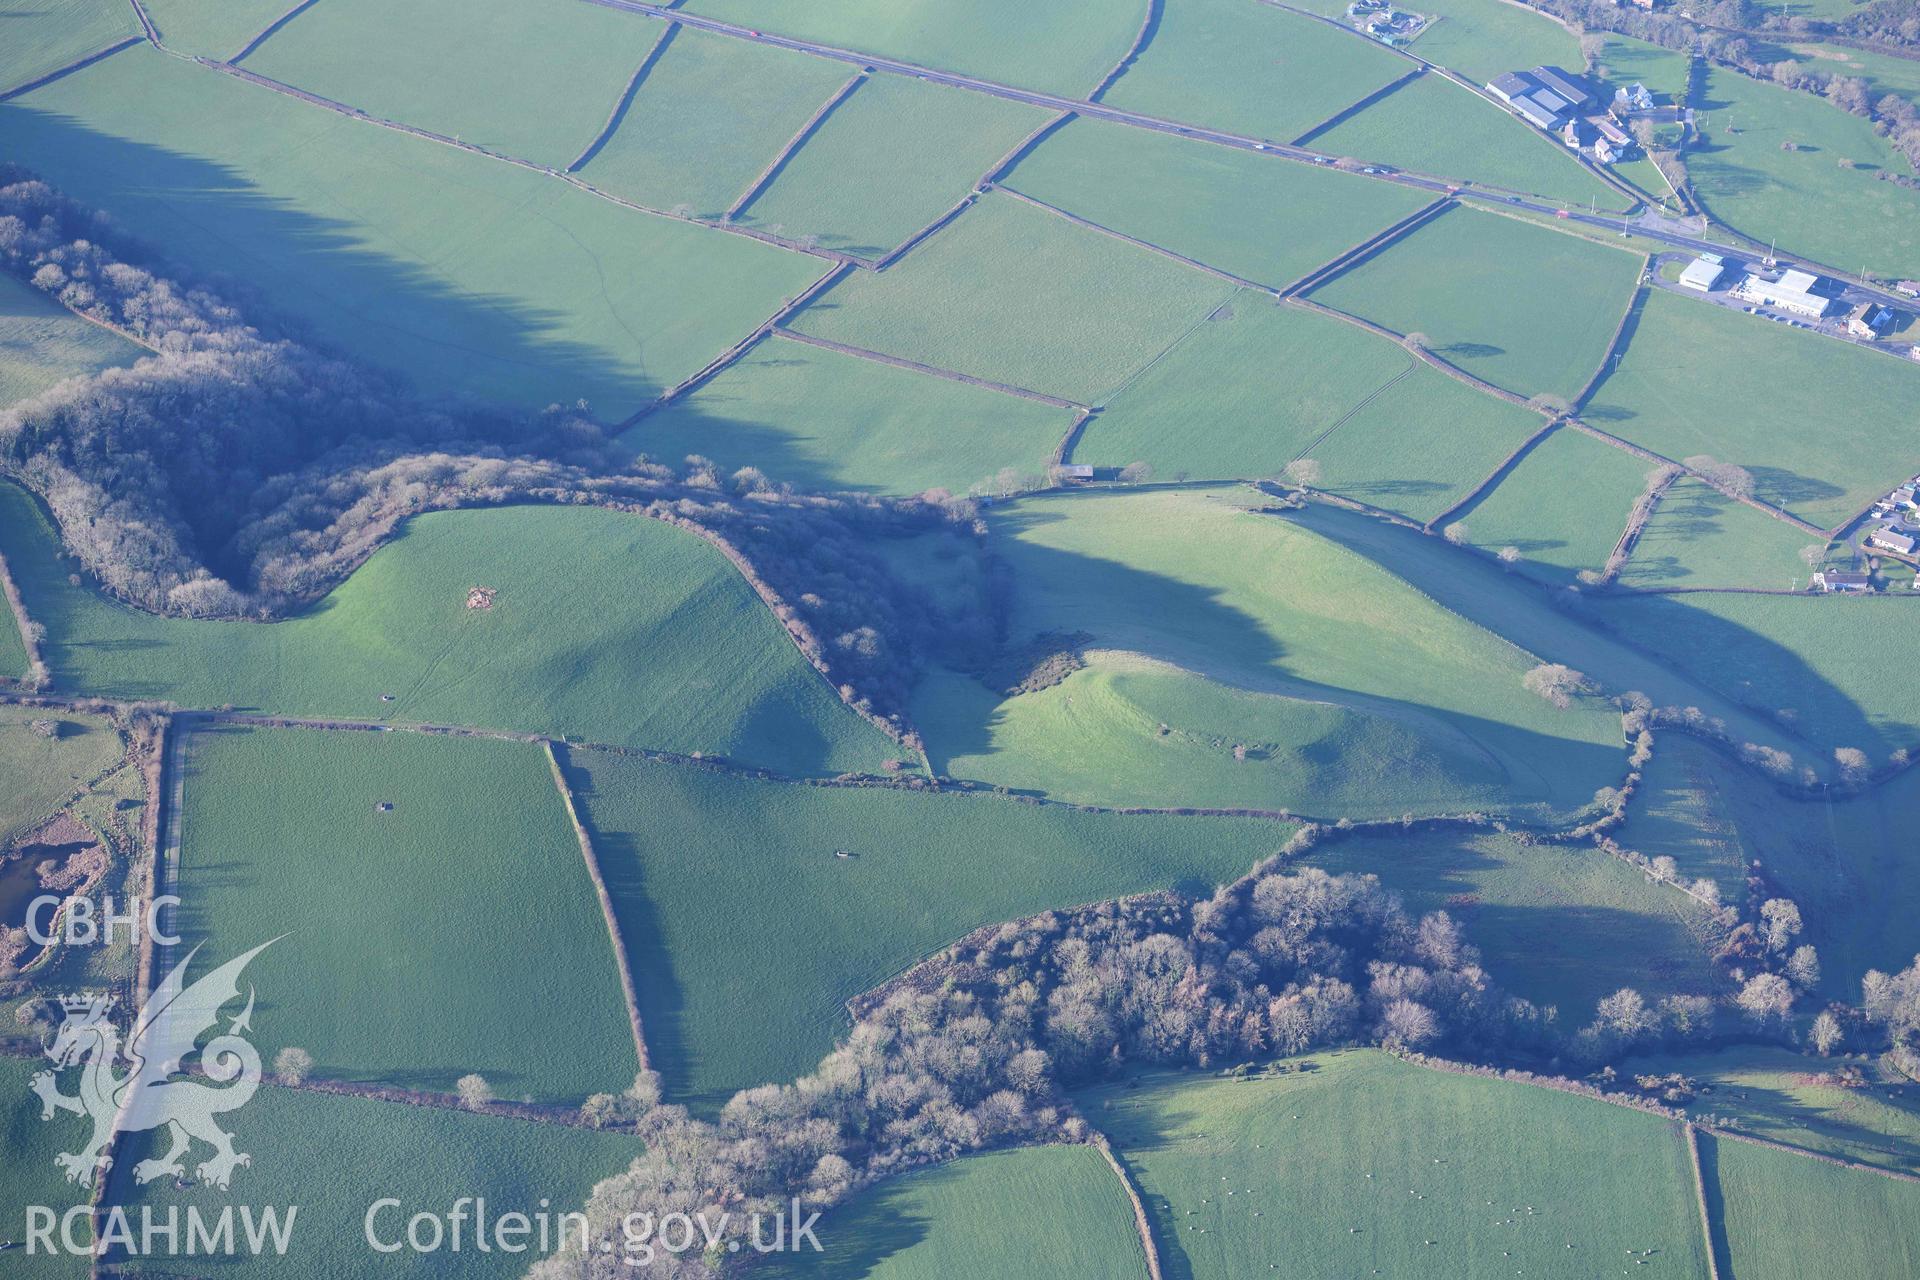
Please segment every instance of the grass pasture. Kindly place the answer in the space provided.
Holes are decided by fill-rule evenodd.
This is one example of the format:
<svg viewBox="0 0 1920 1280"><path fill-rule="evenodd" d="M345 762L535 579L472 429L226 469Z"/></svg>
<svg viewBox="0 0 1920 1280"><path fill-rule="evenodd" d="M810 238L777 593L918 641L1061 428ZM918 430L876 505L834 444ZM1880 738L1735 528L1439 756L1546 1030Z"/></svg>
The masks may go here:
<svg viewBox="0 0 1920 1280"><path fill-rule="evenodd" d="M1747 789L1715 750L1681 733L1663 735L1630 804L1627 821L1616 834L1621 843L1650 857L1672 857L1683 880L1711 879L1717 885L1725 901L1737 901L1744 888L1747 860L1731 797L1726 794L1728 786ZM1768 803L1762 792L1754 791L1762 806Z"/></svg>
<svg viewBox="0 0 1920 1280"><path fill-rule="evenodd" d="M125 748L114 726L103 717L64 711L0 704L0 772L7 784L0 792L0 852L65 805L68 799L119 760ZM43 718L55 720L59 732L47 739L31 728L31 721Z"/></svg>
<svg viewBox="0 0 1920 1280"><path fill-rule="evenodd" d="M218 727L196 730L188 742L180 828L179 931L187 946L206 945L191 975L278 937L247 969L260 994L256 1026L263 1060L289 1044L309 1050L318 1077L451 1094L456 1079L477 1070L502 1098L577 1103L593 1092L624 1089L639 1066L604 918L544 753L534 744L420 734Z"/></svg>
<svg viewBox="0 0 1920 1280"><path fill-rule="evenodd" d="M1701 482L1683 478L1668 489L1637 541L1619 581L1622 586L1637 589L1743 587L1772 590L1791 589L1805 586L1812 569L1800 556L1808 547L1823 548L1824 540L1727 497Z"/></svg>
<svg viewBox="0 0 1920 1280"><path fill-rule="evenodd" d="M772 336L699 389L640 421L621 438L634 449L671 464L692 452L714 458L728 468L751 463L772 477L812 488L915 493L940 485L961 492L1010 465L1024 474L1041 474L1072 419L1070 413L1055 406Z"/></svg>
<svg viewBox="0 0 1920 1280"><path fill-rule="evenodd" d="M683 7L691 12L747 27L1075 98L1087 95L1126 54L1146 14L1144 0L1103 0L1071 6L1036 6L1024 0L987 0L961 8L941 0L815 0L803 6L779 6L777 12L763 0L692 0Z"/></svg>
<svg viewBox="0 0 1920 1280"><path fill-rule="evenodd" d="M1536 415L1465 386L1426 365L1395 345L1343 321L1246 291L1130 383L1084 430L1073 459L1107 466L1147 460L1157 477L1248 478L1278 475L1294 457L1307 456L1321 463L1319 486L1424 520L1443 511L1478 483L1541 422Z"/></svg>
<svg viewBox="0 0 1920 1280"><path fill-rule="evenodd" d="M1429 25L1414 41L1409 50L1426 60L1462 73L1480 85L1507 71L1522 70L1541 64L1554 65L1579 76L1584 65L1577 35L1554 19L1505 0L1423 0L1426 7L1416 10L1429 18Z"/></svg>
<svg viewBox="0 0 1920 1280"><path fill-rule="evenodd" d="M0 13L5 22L6 41L0 45L0 94L12 89L140 32L132 7L123 0L36 0L29 4L11 6Z"/></svg>
<svg viewBox="0 0 1920 1280"><path fill-rule="evenodd" d="M662 28L601 7L560 0L426 0L397 6L373 0L312 5L266 41L244 61L251 71L392 119L555 168L565 168L593 138Z"/></svg>
<svg viewBox="0 0 1920 1280"><path fill-rule="evenodd" d="M1561 427L1542 439L1486 494L1462 515L1470 543L1495 554L1509 545L1521 553L1517 568L1531 577L1559 586L1572 582L1581 571L1601 571L1625 527L1633 503L1645 487L1651 464L1575 429Z"/></svg>
<svg viewBox="0 0 1920 1280"><path fill-rule="evenodd" d="M1746 1143L1702 1135L1702 1154L1708 1171L1709 1204L1723 1224L1725 1256L1731 1273L1743 1280L1784 1280L1816 1273L1832 1280L1888 1280L1920 1274L1920 1246L1916 1246L1916 1225L1920 1223L1920 1185Z"/></svg>
<svg viewBox="0 0 1920 1280"><path fill-rule="evenodd" d="M736 1089L804 1075L846 1030L845 1003L977 927L1059 907L1177 885L1206 887L1232 879L1285 842L1293 826L1273 820L1097 814L981 796L931 795L901 790L802 786L594 751L574 751L567 772L608 881L634 966L651 1054L673 1096L717 1104ZM716 937L733 939L722 952L712 948Z"/></svg>
<svg viewBox="0 0 1920 1280"><path fill-rule="evenodd" d="M739 215L742 223L787 236L815 235L824 247L872 259L884 256L957 202L995 164L1050 117L1043 109L983 94L901 76L872 75L826 117L770 183Z"/></svg>
<svg viewBox="0 0 1920 1280"><path fill-rule="evenodd" d="M889 1179L821 1219L818 1231L824 1251L775 1258L765 1273L783 1279L861 1277L865 1280L942 1280L957 1276L1019 1276L1026 1280L1076 1280L1144 1274L1145 1258L1131 1206L1117 1177L1094 1147L1059 1145L990 1152Z"/></svg>
<svg viewBox="0 0 1920 1280"><path fill-rule="evenodd" d="M1496 832L1424 832L1409 834L1390 832L1346 835L1313 849L1303 860L1334 873L1372 874L1403 895L1411 912L1448 911L1482 952L1493 979L1512 994L1558 1009L1562 1027L1577 1029L1591 1020L1597 1001L1631 985L1651 999L1671 994L1710 994L1714 978L1704 949L1689 928L1689 900L1673 889L1649 883L1643 874L1589 846L1530 845Z"/></svg>
<svg viewBox="0 0 1920 1280"><path fill-rule="evenodd" d="M1834 44L1789 44L1786 51L1799 60L1806 69L1834 76L1854 77L1867 81L1872 99L1876 101L1884 94L1896 94L1920 105L1920 61Z"/></svg>
<svg viewBox="0 0 1920 1280"><path fill-rule="evenodd" d="M597 509L531 506L419 516L329 596L295 618L273 624L164 618L120 606L70 583L44 518L20 490L0 486L0 541L32 614L48 626L47 657L61 691L207 707L229 705L287 715L472 725L713 754L800 774L875 768L898 748L843 707L733 567L705 541L659 522ZM465 592L475 583L497 588L492 610L467 610Z"/></svg>
<svg viewBox="0 0 1920 1280"><path fill-rule="evenodd" d="M1920 469L1920 441L1897 428L1920 393L1920 365L1654 289L1645 296L1619 367L1597 386L1584 416L1607 431L1675 460L1705 454L1745 467L1754 476L1756 496L1827 528L1838 524ZM1831 396L1836 388L1846 387L1846 412L1833 412Z"/></svg>
<svg viewBox="0 0 1920 1280"><path fill-rule="evenodd" d="M204 0L142 0L168 49L180 53L222 60L233 55L265 27L283 15L290 6L282 0L220 0L219 4Z"/></svg>
<svg viewBox="0 0 1920 1280"><path fill-rule="evenodd" d="M1761 242L1773 242L1841 268L1907 276L1920 275L1920 209L1911 192L1879 179L1879 170L1909 174L1909 166L1867 121L1813 95L1757 81L1722 67L1709 68L1698 108L1706 117L1702 139L1686 152L1687 169L1699 198L1716 219Z"/></svg>
<svg viewBox="0 0 1920 1280"><path fill-rule="evenodd" d="M66 1115L53 1122L42 1122L40 1100L28 1089L31 1075L50 1065L45 1059L0 1056L0 1137L0 1148L7 1156L0 1164L0 1239L24 1241L28 1206L44 1206L62 1214L85 1199L87 1192L67 1181L54 1159L58 1154L78 1148L88 1135L88 1121ZM8 1275L23 1280L78 1280L91 1274L90 1257L27 1256L23 1245L3 1251ZM76 1232L84 1240L84 1227Z"/></svg>
<svg viewBox="0 0 1920 1280"><path fill-rule="evenodd" d="M1407 582L1274 515L1251 512L1226 495L1162 492L1076 495L1022 502L994 518L1016 591L1010 636L1083 632L1096 661L1053 688L1008 698L967 677L929 679L916 695L916 713L937 770L1094 803L1252 807L1359 816L1518 806L1577 809L1619 766L1615 718L1584 707L1560 712L1520 688L1531 657L1437 606Z"/></svg>
<svg viewBox="0 0 1920 1280"><path fill-rule="evenodd" d="M1079 118L1050 136L1010 173L1002 184L1106 227L1275 289L1281 287L1426 204L1423 194L1362 177L1089 118Z"/></svg>
<svg viewBox="0 0 1920 1280"><path fill-rule="evenodd" d="M149 352L111 331L82 319L39 291L9 275L0 275L0 408L38 394L70 376L91 374L105 368L129 365Z"/></svg>
<svg viewBox="0 0 1920 1280"><path fill-rule="evenodd" d="M1481 97L1431 72L1415 79L1311 141L1316 150L1440 177L1537 195L1574 204L1595 203L1602 209L1624 209L1626 198L1573 161L1562 146Z"/></svg>
<svg viewBox="0 0 1920 1280"><path fill-rule="evenodd" d="M1411 64L1370 41L1272 6L1228 0L1186 0L1166 7L1147 47L1102 98L1106 104L1158 118L1205 126L1245 136L1286 143L1413 69Z"/></svg>
<svg viewBox="0 0 1920 1280"><path fill-rule="evenodd" d="M701 216L719 216L856 69L846 64L690 28L676 26L662 55L648 70L609 140L580 171L581 178L614 193L658 209L685 209ZM653 36L655 24L635 22L631 15L609 14L616 22L624 18L640 35Z"/></svg>
<svg viewBox="0 0 1920 1280"><path fill-rule="evenodd" d="M701 367L820 275L820 261L736 236L636 213L533 172L361 123L142 46L0 106L0 148L79 201L108 211L195 275L237 274L305 334L371 363L408 372L427 390L534 406L586 398L604 419L617 419Z"/></svg>
<svg viewBox="0 0 1920 1280"><path fill-rule="evenodd" d="M255 1206L299 1206L286 1255L155 1257L153 1268L167 1275L186 1265L209 1280L240 1280L255 1276L284 1280L334 1280L338 1277L474 1277L480 1280L516 1280L538 1257L538 1216L544 1212L557 1234L560 1214L579 1210L597 1181L622 1171L642 1150L632 1136L268 1086L231 1120L238 1149L252 1153L253 1164L236 1172L231 1195L240 1203ZM449 1225L438 1252L377 1252L366 1242L367 1215L375 1203L391 1197L401 1204L382 1208L372 1220L376 1240L405 1245L408 1219L420 1212L445 1218L463 1197L484 1198L487 1231L509 1213L523 1213L536 1222L518 1254L477 1248L472 1206L456 1253ZM167 1177L136 1188L128 1175L133 1160L151 1155L151 1134L132 1139L128 1158L116 1165L107 1201L125 1207L138 1233L140 1206L152 1206L157 1220L191 1204L216 1217L220 1203L203 1187L176 1188Z"/></svg>
<svg viewBox="0 0 1920 1280"><path fill-rule="evenodd" d="M1571 401L1599 367L1637 285L1641 261L1635 256L1518 220L1456 207L1314 290L1315 300L1404 334L1425 333L1434 353L1483 380L1523 396L1549 394ZM1536 287L1543 278L1556 281L1552 291Z"/></svg>
<svg viewBox="0 0 1920 1280"><path fill-rule="evenodd" d="M1081 1109L1108 1137L1142 1190L1169 1275L1191 1280L1223 1280L1277 1272L1301 1280L1341 1280L1375 1270L1389 1277L1444 1276L1481 1280L1515 1275L1594 1275L1619 1263L1627 1249L1657 1249L1656 1274L1705 1275L1704 1241L1683 1137L1668 1121L1636 1111L1523 1084L1424 1070L1377 1052L1353 1051L1308 1058L1294 1074L1245 1081L1158 1073L1081 1094Z"/></svg>
<svg viewBox="0 0 1920 1280"><path fill-rule="evenodd" d="M851 276L801 312L792 327L807 334L1084 403L1097 403L1231 296L1233 287L1153 252L1079 226L1006 194L988 194L889 271Z"/></svg>

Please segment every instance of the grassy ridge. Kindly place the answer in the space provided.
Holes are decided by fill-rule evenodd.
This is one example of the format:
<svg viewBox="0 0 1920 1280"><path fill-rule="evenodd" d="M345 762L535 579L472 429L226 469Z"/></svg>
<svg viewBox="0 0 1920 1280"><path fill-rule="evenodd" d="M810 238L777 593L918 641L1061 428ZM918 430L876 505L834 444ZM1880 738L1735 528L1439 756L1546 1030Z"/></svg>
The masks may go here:
<svg viewBox="0 0 1920 1280"><path fill-rule="evenodd" d="M45 651L60 690L127 699L160 699L198 708L227 705L292 715L461 724L555 734L687 752L706 751L800 774L874 768L895 752L894 744L844 708L725 558L699 538L656 521L596 509L537 507L432 514L417 518L329 596L295 618L273 624L164 618L122 607L70 582L43 516L19 489L0 485L0 541L32 614L50 629ZM468 587L496 587L492 610L466 609Z"/></svg>
<svg viewBox="0 0 1920 1280"><path fill-rule="evenodd" d="M1427 600L1407 584L1289 521L1246 511L1227 497L1165 491L1031 500L997 517L1001 548L1017 587L1011 634L1017 639L1041 632L1086 633L1092 648L1125 652L1184 673L1177 696L1162 679L1104 685L1120 697L1078 702L1077 691L1101 683L1099 667L1044 692L1005 700L957 680L924 685L915 705L938 769L1029 786L1066 766L1052 792L1083 801L1186 805L1197 757L1178 764L1181 785L1169 785L1169 754L1201 751L1212 780L1207 799L1265 808L1322 804L1339 813L1401 812L1404 807L1367 752L1398 741L1395 760L1434 751L1446 783L1411 807L1578 806L1618 767L1616 719L1595 709L1558 712L1520 687L1532 658ZM1350 742L1347 733L1363 723L1377 730ZM1199 678L1216 689L1196 702Z"/></svg>
<svg viewBox="0 0 1920 1280"><path fill-rule="evenodd" d="M869 1280L942 1280L956 1276L1020 1276L1030 1280L1071 1280L1144 1274L1145 1261L1131 1207L1116 1176L1093 1147L1047 1146L978 1155L892 1179L822 1219L818 1232L825 1252L775 1259L767 1274L784 1278L860 1276Z"/></svg>
<svg viewBox="0 0 1920 1280"><path fill-rule="evenodd" d="M1079 226L1004 194L989 194L890 271L859 274L838 285L799 314L793 327L811 335L1085 403L1094 403L1179 338L1232 293L1232 286L1144 249Z"/></svg>
<svg viewBox="0 0 1920 1280"><path fill-rule="evenodd" d="M795 786L591 751L577 751L569 758L569 775L607 877L632 960L654 1064L675 1096L717 1103L737 1088L793 1078L811 1069L846 1028L845 1002L977 927L1047 909L1182 884L1210 886L1233 878L1286 841L1292 826L1268 820L1099 815L983 797L939 796L892 790Z"/></svg>
<svg viewBox="0 0 1920 1280"><path fill-rule="evenodd" d="M1920 391L1920 364L1894 359L1841 342L1654 290L1637 315L1624 359L1596 389L1586 415L1598 426L1675 460L1704 453L1746 467L1754 476L1756 496L1828 528L1920 470L1920 442L1897 427ZM1836 388L1846 388L1846 410L1835 413L1831 396ZM1818 432L1806 429L1810 420L1823 424Z"/></svg>
<svg viewBox="0 0 1920 1280"><path fill-rule="evenodd" d="M246 60L247 69L368 111L549 166L564 167L594 138L634 69L660 33L658 27L600 7L559 0L426 0L397 6L373 0L316 4L289 22Z"/></svg>
<svg viewBox="0 0 1920 1280"><path fill-rule="evenodd" d="M130 365L148 352L100 326L88 323L51 300L48 296L9 275L0 275L0 408L42 392L67 377L93 373L106 368Z"/></svg>
<svg viewBox="0 0 1920 1280"><path fill-rule="evenodd" d="M1425 333L1434 352L1471 374L1523 396L1547 393L1571 400L1599 368L1635 288L1640 266L1637 257L1511 218L1460 208L1446 213L1314 291L1315 300L1404 334Z"/></svg>
<svg viewBox="0 0 1920 1280"><path fill-rule="evenodd" d="M603 418L615 420L700 368L821 274L819 261L740 237L635 213L525 170L359 122L143 47L135 47L0 108L0 148L78 200L110 213L197 275L237 275L304 334L371 363L408 372L428 391L539 406L585 398Z"/></svg>
<svg viewBox="0 0 1920 1280"><path fill-rule="evenodd" d="M625 1088L639 1066L602 914L544 754L536 745L406 733L214 728L189 739L180 843L180 929L187 946L207 944L194 973L279 937L247 970L260 993L256 1038L264 1060L288 1044L309 1050L319 1077L450 1093L457 1078L477 1070L503 1098L580 1103L589 1093Z"/></svg>
<svg viewBox="0 0 1920 1280"><path fill-rule="evenodd" d="M989 95L899 76L875 75L853 92L788 161L772 183L742 212L741 221L790 236L817 235L822 246L869 257L883 256L950 207L997 161L1049 118L1045 110Z"/></svg>
<svg viewBox="0 0 1920 1280"><path fill-rule="evenodd" d="M1149 45L1106 94L1102 101L1129 111L1275 141L1287 142L1412 69L1411 65L1370 42L1282 9L1230 0L1187 0L1165 7Z"/></svg>
<svg viewBox="0 0 1920 1280"><path fill-rule="evenodd" d="M751 464L771 476L810 488L915 493L940 485L962 492L1010 465L1027 474L1041 474L1072 419L1067 411L1039 402L772 337L692 393L640 421L621 438L632 448L672 465L691 452L714 458L726 468Z"/></svg>
<svg viewBox="0 0 1920 1280"><path fill-rule="evenodd" d="M153 1266L164 1273L183 1267L224 1280L255 1276L289 1280L333 1280L341 1276L477 1277L481 1280L514 1280L540 1256L538 1226L520 1241L528 1252L481 1251L476 1244L471 1204L458 1251L453 1250L450 1226L438 1252L377 1252L366 1242L367 1215L376 1202L391 1198L402 1203L382 1208L372 1221L377 1240L405 1245L408 1219L420 1212L446 1217L463 1197L484 1198L488 1230L508 1213L547 1214L557 1234L560 1216L583 1205L596 1181L622 1171L641 1151L633 1137L458 1112L267 1087L231 1120L238 1148L254 1155L254 1164L235 1173L233 1200L253 1206L299 1206L286 1256L155 1258ZM177 1188L165 1178L136 1189L127 1175L133 1161L151 1155L149 1136L132 1140L128 1156L117 1165L109 1202L128 1206L137 1233L139 1205L151 1205L162 1222L168 1209L198 1206L203 1214L217 1216L221 1201L203 1187Z"/></svg>
<svg viewBox="0 0 1920 1280"><path fill-rule="evenodd" d="M1361 1051L1308 1058L1307 1072L1247 1082L1163 1074L1087 1092L1081 1106L1134 1173L1149 1207L1168 1274L1195 1280L1224 1280L1276 1271L1305 1280L1361 1275L1482 1277L1585 1274L1618 1264L1626 1249L1655 1248L1663 1267L1689 1276L1706 1274L1702 1235L1684 1144L1674 1127L1655 1116L1527 1085L1422 1070L1376 1052Z"/></svg>

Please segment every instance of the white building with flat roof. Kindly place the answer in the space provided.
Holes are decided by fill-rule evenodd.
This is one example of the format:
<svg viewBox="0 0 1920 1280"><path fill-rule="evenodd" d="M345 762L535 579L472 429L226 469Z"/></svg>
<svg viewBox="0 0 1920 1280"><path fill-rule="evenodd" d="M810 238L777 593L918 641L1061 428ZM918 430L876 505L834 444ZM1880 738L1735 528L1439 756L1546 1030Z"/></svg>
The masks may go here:
<svg viewBox="0 0 1920 1280"><path fill-rule="evenodd" d="M1725 260L1718 254L1702 254L1686 267L1680 275L1679 283L1684 287L1702 292L1710 292L1719 286L1726 272Z"/></svg>
<svg viewBox="0 0 1920 1280"><path fill-rule="evenodd" d="M1825 316L1832 305L1832 300L1817 293L1819 278L1808 272L1795 269L1784 272L1776 282L1757 275L1747 275L1739 287L1740 295L1748 299L1796 314L1816 318Z"/></svg>

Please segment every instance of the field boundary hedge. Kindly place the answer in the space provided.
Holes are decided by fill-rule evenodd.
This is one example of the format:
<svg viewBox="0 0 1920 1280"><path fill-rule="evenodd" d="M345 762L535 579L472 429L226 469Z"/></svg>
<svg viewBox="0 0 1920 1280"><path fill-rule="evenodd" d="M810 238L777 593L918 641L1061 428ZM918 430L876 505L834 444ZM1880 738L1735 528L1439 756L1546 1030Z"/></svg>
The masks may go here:
<svg viewBox="0 0 1920 1280"><path fill-rule="evenodd" d="M1652 462L1676 468L1725 496L1789 524L1812 536L1831 542L1832 534L1799 516L1749 495L1733 492L1711 478L1688 467L1683 463L1593 425L1576 415L1569 415L1565 420L1566 424L1605 443Z"/></svg>
<svg viewBox="0 0 1920 1280"><path fill-rule="evenodd" d="M1120 59L1087 96L1087 102L1098 103L1103 96L1144 52L1158 28L1164 0L1147 0L1146 9L1141 25L1132 43Z"/></svg>
<svg viewBox="0 0 1920 1280"><path fill-rule="evenodd" d="M979 377L807 334L777 325L770 331L778 337L923 374L993 390L1067 410L1083 410L1090 406L1030 389Z"/></svg>
<svg viewBox="0 0 1920 1280"><path fill-rule="evenodd" d="M0 103L19 97L70 75L144 40L143 36L135 35L123 38L119 41L13 87L0 92Z"/></svg>
<svg viewBox="0 0 1920 1280"><path fill-rule="evenodd" d="M229 64L237 64L252 53L263 43L304 11L312 7L319 0L296 0L295 4L270 22L243 45L237 52L226 59Z"/></svg>
<svg viewBox="0 0 1920 1280"><path fill-rule="evenodd" d="M1556 417L1548 420L1526 438L1494 467L1473 489L1451 506L1428 521L1424 527L1428 531L1443 527L1454 517L1467 510L1490 494L1532 450L1563 425L1564 419Z"/></svg>
<svg viewBox="0 0 1920 1280"><path fill-rule="evenodd" d="M3 594L27 658L27 670L18 682L25 687L34 688L46 682L49 675L38 640L39 629L32 620L4 554L0 552L0 594ZM13 684L14 680L0 676L0 684Z"/></svg>
<svg viewBox="0 0 1920 1280"><path fill-rule="evenodd" d="M869 78L867 70L860 67L818 107L758 174L745 187L723 213L723 219L730 221L739 216L773 181L838 106Z"/></svg>
<svg viewBox="0 0 1920 1280"><path fill-rule="evenodd" d="M663 54L680 27L679 23L670 21L664 24L662 31L637 64L636 69L616 99L602 127L579 154L562 172L570 176L592 160L611 138L623 121L640 86Z"/></svg>
<svg viewBox="0 0 1920 1280"><path fill-rule="evenodd" d="M1719 1251L1716 1247L1713 1221L1696 1125L1688 1121L1683 1127L1684 1139L1687 1148L1703 1233L1703 1245L1706 1253L1710 1280L1722 1280L1718 1261Z"/></svg>
<svg viewBox="0 0 1920 1280"><path fill-rule="evenodd" d="M1076 117L1072 110L1064 110L1042 123L994 162L958 201L870 265L875 272L886 270L926 240L947 226L979 198L982 192L1050 134Z"/></svg>
<svg viewBox="0 0 1920 1280"><path fill-rule="evenodd" d="M1097 1131L1091 1131L1089 1144L1099 1151L1119 1182L1132 1208L1150 1280L1164 1280L1161 1264L1148 1213L1132 1177L1121 1160L1117 1157L1105 1135Z"/></svg>
<svg viewBox="0 0 1920 1280"><path fill-rule="evenodd" d="M1453 196L1443 196L1351 246L1340 254L1308 272L1282 288L1282 295L1290 298L1317 288L1335 276L1360 263L1412 231L1455 203Z"/></svg>
<svg viewBox="0 0 1920 1280"><path fill-rule="evenodd" d="M1239 287L1257 289L1276 297L1280 296L1280 291L1274 286L1250 280L1209 265L1158 244L1129 235L1022 192L1010 186L991 183L989 188L1037 208L1077 226L1168 258L1185 266Z"/></svg>
<svg viewBox="0 0 1920 1280"><path fill-rule="evenodd" d="M1375 335L1395 342L1437 370L1473 389L1519 407L1534 409L1526 398L1482 380L1441 357L1422 345L1409 341L1407 337L1377 323L1299 295L1290 295L1286 301L1357 326Z"/></svg>
<svg viewBox="0 0 1920 1280"><path fill-rule="evenodd" d="M1576 413L1587 404L1590 397L1611 371L1609 366L1617 360L1616 352L1623 352L1623 338L1628 334L1644 304L1649 291L1645 279L1651 267L1652 256L1642 253L1640 278L1607 345L1597 368L1572 399L1572 411Z"/></svg>
<svg viewBox="0 0 1920 1280"><path fill-rule="evenodd" d="M1289 146L1305 147L1314 139L1384 99L1413 80L1427 74L1427 67L1416 65L1410 70L1376 90L1312 126L1290 141Z"/></svg>

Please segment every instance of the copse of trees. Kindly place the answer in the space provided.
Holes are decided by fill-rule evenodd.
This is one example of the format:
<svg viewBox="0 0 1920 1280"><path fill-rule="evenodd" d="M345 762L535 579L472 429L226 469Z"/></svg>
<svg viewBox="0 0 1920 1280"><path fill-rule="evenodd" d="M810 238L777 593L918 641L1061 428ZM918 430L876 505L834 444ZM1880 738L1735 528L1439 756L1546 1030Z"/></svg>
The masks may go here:
<svg viewBox="0 0 1920 1280"><path fill-rule="evenodd" d="M745 1089L712 1121L697 1120L679 1106L652 1106L636 1123L648 1149L628 1170L598 1185L586 1210L595 1235L587 1251L559 1254L534 1269L545 1280L623 1275L619 1224L630 1214L733 1210L728 1231L745 1232L744 1214L799 1198L811 1209L829 1206L880 1177L989 1147L1038 1140L1079 1140L1088 1134L1063 1089L1136 1064L1210 1066L1355 1042L1482 1057L1496 1052L1538 1053L1552 1046L1552 1014L1501 993L1444 912L1413 917L1374 877L1280 870L1270 863L1204 899L1159 893L1039 916L980 931L858 1002L850 1036L814 1073L790 1085ZM729 1260L722 1247L700 1256L655 1259L662 1276L706 1276L723 1271Z"/></svg>

